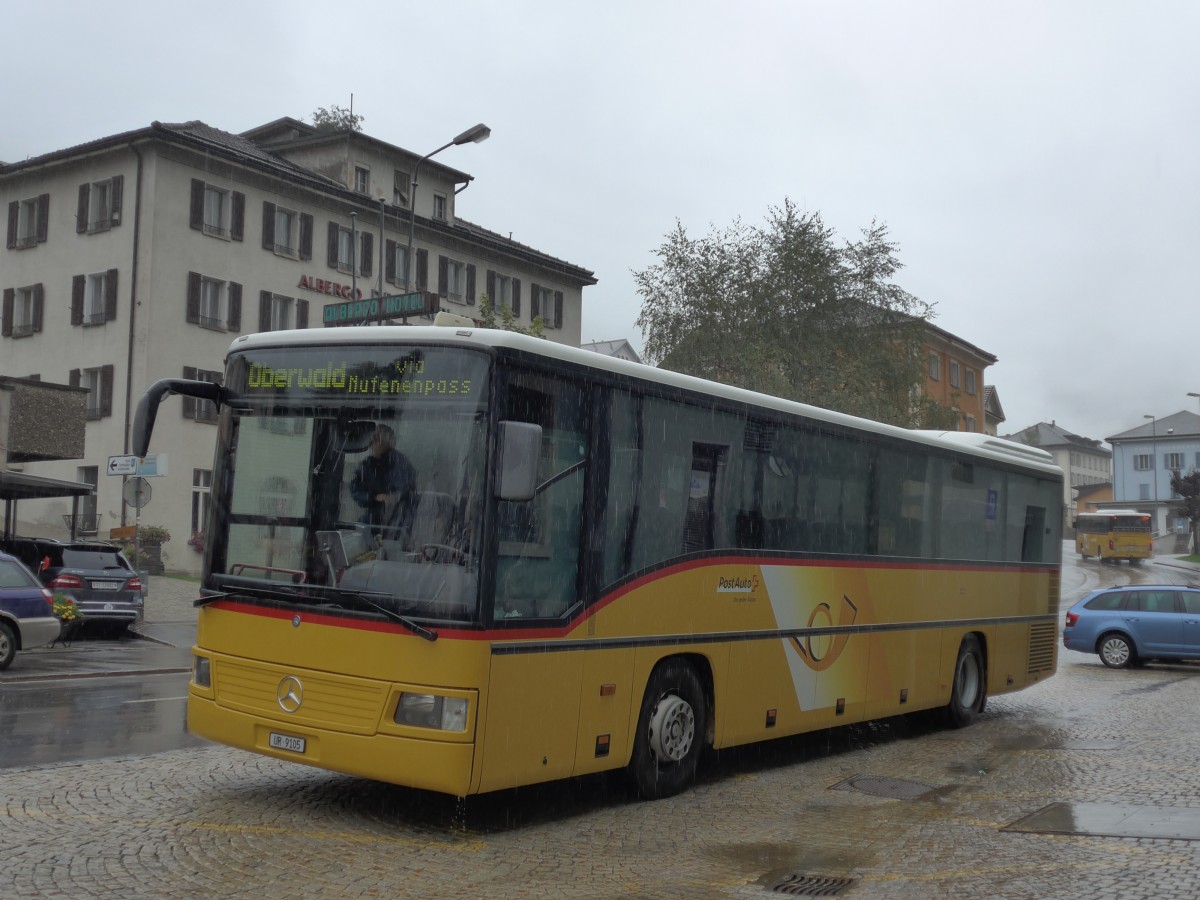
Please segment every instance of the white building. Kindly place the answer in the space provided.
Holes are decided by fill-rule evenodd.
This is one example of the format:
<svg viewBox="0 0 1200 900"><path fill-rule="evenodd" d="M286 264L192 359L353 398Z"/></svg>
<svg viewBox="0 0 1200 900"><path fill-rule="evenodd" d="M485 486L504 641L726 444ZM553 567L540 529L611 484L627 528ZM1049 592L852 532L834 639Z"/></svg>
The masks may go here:
<svg viewBox="0 0 1200 900"><path fill-rule="evenodd" d="M323 132L286 117L236 136L199 122L158 124L0 167L0 208L7 210L6 248L0 252L0 289L3 293L0 375L87 387L86 455L80 460L24 463L33 474L94 484L99 536L135 520L121 498L124 478L104 476L108 457L128 454L133 411L145 388L161 377L219 378L226 349L238 333L321 326L356 298L406 293L412 174L422 156L358 132ZM472 177L428 158L419 167L412 238L414 289L435 292L440 308L470 316L482 292L510 308L521 325L541 314L548 339L579 346L583 287L597 283L592 273L459 218L456 201ZM165 454L167 474L156 477L140 522L166 526L174 538L163 550L169 568L195 571L200 556L187 547L188 536L204 527L204 501L211 475L215 412L205 403L170 401L160 410L152 451ZM21 534L62 535L69 500L24 501L16 514Z"/></svg>

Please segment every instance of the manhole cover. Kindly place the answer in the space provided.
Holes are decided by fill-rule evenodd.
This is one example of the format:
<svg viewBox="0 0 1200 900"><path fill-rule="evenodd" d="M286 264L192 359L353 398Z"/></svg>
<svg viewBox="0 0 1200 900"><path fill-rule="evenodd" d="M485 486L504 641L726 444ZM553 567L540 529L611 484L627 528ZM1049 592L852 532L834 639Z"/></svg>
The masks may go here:
<svg viewBox="0 0 1200 900"><path fill-rule="evenodd" d="M932 786L900 779L863 775L856 775L832 786L832 790L856 791L872 795L891 799L908 800L918 799L934 791Z"/></svg>
<svg viewBox="0 0 1200 900"><path fill-rule="evenodd" d="M841 892L856 883L857 879L853 878L806 875L802 874L792 874L773 885L772 891L794 896L839 896Z"/></svg>
<svg viewBox="0 0 1200 900"><path fill-rule="evenodd" d="M1056 802L1003 828L1004 831L1035 833L1185 840L1200 840L1200 807L1166 807L1146 805Z"/></svg>
<svg viewBox="0 0 1200 900"><path fill-rule="evenodd" d="M1056 750L1113 750L1122 748L1126 742L1122 740L1106 740L1102 739L1094 740L1078 739L1080 740L1069 740L1048 744L1045 749Z"/></svg>

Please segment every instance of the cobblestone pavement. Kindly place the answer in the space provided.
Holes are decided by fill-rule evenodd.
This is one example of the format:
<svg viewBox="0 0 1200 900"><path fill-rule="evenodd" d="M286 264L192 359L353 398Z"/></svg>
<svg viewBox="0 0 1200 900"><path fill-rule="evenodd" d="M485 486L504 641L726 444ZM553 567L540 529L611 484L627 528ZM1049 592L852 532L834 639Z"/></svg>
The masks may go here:
<svg viewBox="0 0 1200 900"><path fill-rule="evenodd" d="M637 803L617 779L593 778L460 801L327 773L216 746L62 766L4 770L0 785L0 896L255 897L331 896L777 898L771 888L790 875L851 879L844 897L1121 897L1192 898L1200 895L1200 841L1040 834L1002 830L1053 803L1116 803L1171 809L1200 807L1195 761L1200 725L1195 714L1200 665L1155 665L1125 672L1105 669L1094 656L1061 651L1059 675L1027 691L992 699L980 723L960 731L900 721L846 729L724 754L705 766L699 785L678 798ZM855 775L907 780L932 789L916 800L899 800L841 788ZM186 626L194 584L147 616L147 626Z"/></svg>

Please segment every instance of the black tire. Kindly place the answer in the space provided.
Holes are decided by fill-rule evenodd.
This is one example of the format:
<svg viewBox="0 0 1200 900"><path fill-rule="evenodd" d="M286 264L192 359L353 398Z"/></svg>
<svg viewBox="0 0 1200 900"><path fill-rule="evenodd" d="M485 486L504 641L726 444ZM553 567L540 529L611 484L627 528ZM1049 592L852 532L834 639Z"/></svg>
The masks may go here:
<svg viewBox="0 0 1200 900"><path fill-rule="evenodd" d="M673 659L660 664L651 675L642 702L633 752L628 771L640 797L647 799L658 799L678 794L693 782L707 731L707 702L703 686L693 667L683 660Z"/></svg>
<svg viewBox="0 0 1200 900"><path fill-rule="evenodd" d="M1096 651L1104 665L1111 668L1118 669L1138 666L1140 661L1133 642L1125 635L1118 632L1110 632L1101 636L1097 644Z"/></svg>
<svg viewBox="0 0 1200 900"><path fill-rule="evenodd" d="M16 635L13 629L8 623L0 621L0 671L8 668L14 660L17 650L17 642Z"/></svg>
<svg viewBox="0 0 1200 900"><path fill-rule="evenodd" d="M960 728L972 724L983 711L986 705L986 670L978 638L974 635L967 635L962 640L955 664L951 697L946 710L946 718L952 726Z"/></svg>

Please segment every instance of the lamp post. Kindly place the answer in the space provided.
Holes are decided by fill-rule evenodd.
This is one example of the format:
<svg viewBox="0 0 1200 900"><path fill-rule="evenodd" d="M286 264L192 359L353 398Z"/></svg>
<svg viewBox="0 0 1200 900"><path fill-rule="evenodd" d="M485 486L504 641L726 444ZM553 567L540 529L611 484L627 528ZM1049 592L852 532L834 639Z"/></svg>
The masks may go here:
<svg viewBox="0 0 1200 900"><path fill-rule="evenodd" d="M448 147L460 145L467 143L479 143L487 139L490 135L490 128L480 123L457 136L447 143L421 158L414 167L409 198L410 220L410 228L406 256L406 288L410 292L414 289L413 276L414 263L413 258L413 243L415 227L417 179L418 171L422 163Z"/></svg>
<svg viewBox="0 0 1200 900"><path fill-rule="evenodd" d="M1200 399L1200 393L1194 392L1187 392L1187 396Z"/></svg>

